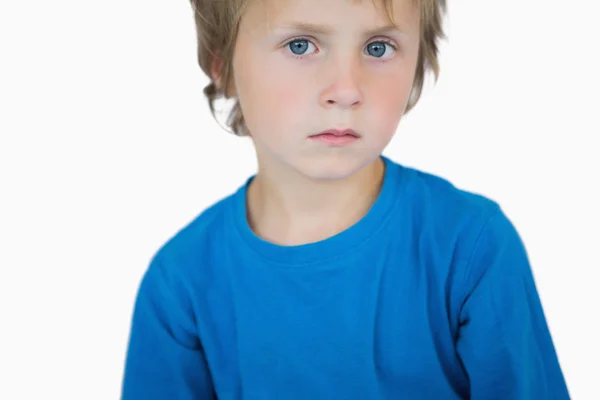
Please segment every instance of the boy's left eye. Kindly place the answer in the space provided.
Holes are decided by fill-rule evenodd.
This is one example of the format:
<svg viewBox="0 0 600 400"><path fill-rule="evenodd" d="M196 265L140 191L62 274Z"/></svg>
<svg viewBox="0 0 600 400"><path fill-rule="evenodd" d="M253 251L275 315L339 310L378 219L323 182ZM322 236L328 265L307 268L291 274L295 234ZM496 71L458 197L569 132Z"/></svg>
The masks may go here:
<svg viewBox="0 0 600 400"><path fill-rule="evenodd" d="M373 57L378 58L386 58L392 55L396 49L393 45L384 41L374 41L367 45L365 50L367 54Z"/></svg>
<svg viewBox="0 0 600 400"><path fill-rule="evenodd" d="M293 54L298 56L305 55L307 51L311 46L316 50L316 47L309 41L305 39L297 39L288 43L288 47L292 52Z"/></svg>

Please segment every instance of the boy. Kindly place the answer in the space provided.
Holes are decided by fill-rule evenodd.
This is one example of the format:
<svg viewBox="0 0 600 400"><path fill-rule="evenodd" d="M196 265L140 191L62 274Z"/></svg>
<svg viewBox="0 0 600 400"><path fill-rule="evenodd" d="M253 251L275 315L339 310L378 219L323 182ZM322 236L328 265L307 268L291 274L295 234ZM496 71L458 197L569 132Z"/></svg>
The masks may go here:
<svg viewBox="0 0 600 400"><path fill-rule="evenodd" d="M536 399L565 399L569 397L524 248L512 224L493 201L460 190L439 178L403 167L382 156L403 114L416 105L427 67L437 75L437 41L441 36L442 0L221 0L193 0L198 32L200 66L214 80L205 91L211 106L220 95L236 100L229 124L235 133L251 137L258 157L259 171L235 193L211 207L169 241L154 257L140 286L134 314L123 384L123 399Z"/></svg>

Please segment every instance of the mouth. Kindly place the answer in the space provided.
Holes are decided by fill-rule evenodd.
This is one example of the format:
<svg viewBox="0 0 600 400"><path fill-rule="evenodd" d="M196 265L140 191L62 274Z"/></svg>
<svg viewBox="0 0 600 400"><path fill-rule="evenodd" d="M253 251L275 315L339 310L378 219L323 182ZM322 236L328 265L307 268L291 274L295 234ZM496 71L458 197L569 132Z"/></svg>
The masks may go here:
<svg viewBox="0 0 600 400"><path fill-rule="evenodd" d="M360 135L353 130L351 129L330 129L311 136L312 137L327 135L336 137L351 136L356 138L360 138Z"/></svg>
<svg viewBox="0 0 600 400"><path fill-rule="evenodd" d="M360 135L351 129L330 129L332 130L327 130L309 137L312 140L320 142L333 147L339 147L347 145L352 143L360 139Z"/></svg>

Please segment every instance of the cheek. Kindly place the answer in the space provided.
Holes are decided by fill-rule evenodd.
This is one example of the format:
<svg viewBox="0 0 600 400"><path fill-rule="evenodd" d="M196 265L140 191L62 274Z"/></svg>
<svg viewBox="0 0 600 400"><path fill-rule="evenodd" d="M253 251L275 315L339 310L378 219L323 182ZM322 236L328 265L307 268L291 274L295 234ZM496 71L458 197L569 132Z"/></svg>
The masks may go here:
<svg viewBox="0 0 600 400"><path fill-rule="evenodd" d="M373 105L372 109L376 115L374 115L374 120L386 125L395 125L402 115L408 101L412 84L411 81L405 79L403 80L397 80L395 85L390 84L390 80L385 81L373 86L369 94Z"/></svg>
<svg viewBox="0 0 600 400"><path fill-rule="evenodd" d="M263 141L269 138L269 143L274 143L285 138L280 133L302 123L305 119L307 103L308 89L306 84L302 85L306 80L293 73L293 69L269 60L253 60L249 62L247 57L236 75L236 86L238 90L238 95L248 128L256 140L260 137Z"/></svg>
<svg viewBox="0 0 600 400"><path fill-rule="evenodd" d="M260 65L252 71L247 72L246 98L251 103L249 111L253 113L257 123L261 124L262 129L268 130L272 128L280 130L282 126L289 126L297 123L306 117L308 102L311 98L310 85L306 85L307 79L294 73L294 69L284 65L278 65L274 62Z"/></svg>
<svg viewBox="0 0 600 400"><path fill-rule="evenodd" d="M272 105L285 114L291 112L299 112L298 108L310 98L310 85L306 82L312 82L311 76L303 76L303 71L294 68L289 65L289 60L286 65L286 60L278 60L271 63L263 70L264 78L262 81L262 87L258 89Z"/></svg>

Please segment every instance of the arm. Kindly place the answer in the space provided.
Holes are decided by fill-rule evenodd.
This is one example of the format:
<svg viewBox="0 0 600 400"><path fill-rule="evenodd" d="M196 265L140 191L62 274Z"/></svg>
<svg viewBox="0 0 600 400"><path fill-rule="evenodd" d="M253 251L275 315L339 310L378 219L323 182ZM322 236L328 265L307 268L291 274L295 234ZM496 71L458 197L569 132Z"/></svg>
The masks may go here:
<svg viewBox="0 0 600 400"><path fill-rule="evenodd" d="M499 211L487 224L478 240L471 258L467 278L467 291L460 315L460 328L457 343L457 352L469 377L471 399L505 399L518 400L525 399L538 400L570 398L546 321L526 252L518 234L511 222Z"/></svg>
<svg viewBox="0 0 600 400"><path fill-rule="evenodd" d="M215 398L207 365L195 327L194 315L189 300L188 293L183 285L159 260L154 259L143 278L138 293L133 315L122 388L122 400L155 399L211 399Z"/></svg>

